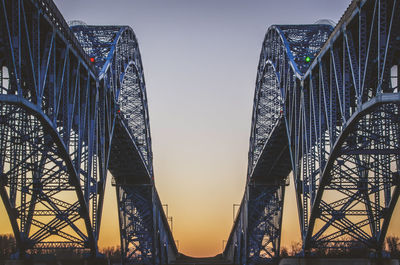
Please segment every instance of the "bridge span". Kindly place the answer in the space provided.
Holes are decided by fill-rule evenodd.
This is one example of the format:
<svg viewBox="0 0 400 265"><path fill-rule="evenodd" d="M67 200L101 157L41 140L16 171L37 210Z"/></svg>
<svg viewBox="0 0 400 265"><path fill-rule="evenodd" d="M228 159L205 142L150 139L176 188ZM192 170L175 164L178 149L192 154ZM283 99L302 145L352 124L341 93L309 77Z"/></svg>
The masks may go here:
<svg viewBox="0 0 400 265"><path fill-rule="evenodd" d="M145 82L139 48L134 32L129 26L95 26L76 24L68 26L52 0L1 0L0 8L0 195L7 211L17 244L16 259L57 249L82 250L92 257L99 254L97 245L101 223L107 170L111 172L117 196L122 256L122 263L141 264L186 264L200 262L242 264L255 264L275 262L280 258L280 245L284 196L289 174L293 175L302 241L302 254L307 255L331 249L367 249L373 257L380 255L391 218L400 193L400 95L399 91L400 27L400 9L398 0L353 0L336 27L323 24L301 25L274 25L268 29L262 47L256 81L245 193L221 259L197 260L188 258L176 261L178 252L154 184L151 141Z"/></svg>
<svg viewBox="0 0 400 265"><path fill-rule="evenodd" d="M164 264L176 257L177 249L154 184L150 130L144 74L138 44L134 33L129 26L97 26L77 25L69 27L52 0L6 0L0 2L0 150L0 194L8 214L17 243L18 257L23 258L28 254L33 255L56 249L81 249L93 257L99 253L97 243L100 230L107 170L112 173L117 196L123 263Z"/></svg>
<svg viewBox="0 0 400 265"><path fill-rule="evenodd" d="M335 28L323 24L303 25L275 25L270 27L266 33L261 52L255 89L246 186L245 193L224 251L224 256L235 264L256 264L276 260L279 256L284 195L289 173L293 173L302 242L302 254L325 253L331 249L366 249L374 257L381 253L392 214L400 193L400 122L399 118L400 104L399 82L400 12L399 1L371 0L353 0Z"/></svg>

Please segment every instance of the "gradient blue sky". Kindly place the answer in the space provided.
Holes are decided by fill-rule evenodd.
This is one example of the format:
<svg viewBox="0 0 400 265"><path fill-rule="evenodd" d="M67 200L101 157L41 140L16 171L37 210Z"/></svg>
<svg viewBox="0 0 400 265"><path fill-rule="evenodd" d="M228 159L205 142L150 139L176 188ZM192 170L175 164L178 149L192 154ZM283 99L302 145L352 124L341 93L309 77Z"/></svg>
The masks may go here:
<svg viewBox="0 0 400 265"><path fill-rule="evenodd" d="M66 20L82 20L89 24L108 24L128 25L133 28L138 39L143 61L148 97L156 183L162 202L169 204L169 213L173 218L175 239L179 240L180 252L195 256L210 256L221 252L222 240L227 240L232 224L232 203L240 203L244 190L253 98L258 61L263 39L268 27L273 24L308 24L324 18L337 22L349 4L350 0L164 0L157 1L146 0L54 0ZM103 246L120 244L114 190L108 182L100 243ZM283 245L299 240L298 221L292 186L290 185L285 203Z"/></svg>

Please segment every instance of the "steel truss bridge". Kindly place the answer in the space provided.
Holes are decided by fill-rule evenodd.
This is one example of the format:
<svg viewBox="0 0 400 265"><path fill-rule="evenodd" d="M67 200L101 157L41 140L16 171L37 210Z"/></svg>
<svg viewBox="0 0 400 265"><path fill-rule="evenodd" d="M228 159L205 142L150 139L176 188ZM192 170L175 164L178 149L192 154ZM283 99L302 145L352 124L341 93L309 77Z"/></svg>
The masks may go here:
<svg viewBox="0 0 400 265"><path fill-rule="evenodd" d="M0 193L16 239L19 257L59 249L83 250L93 257L98 254L97 243L100 229L107 172L111 172L117 196L123 263L166 264L175 259L178 252L154 184L150 130L144 76L137 39L129 26L108 26L68 25L51 0L0 0ZM233 264L255 264L273 261L279 257L284 193L291 171L295 188L304 254L331 248L362 248L380 254L400 189L400 95L398 86L400 69L400 9L398 0L354 0L335 28L324 24L302 25L273 25L265 35L258 68L252 120L247 181L243 199L223 254Z"/></svg>
<svg viewBox="0 0 400 265"><path fill-rule="evenodd" d="M10 220L17 244L18 255L21 259L27 254L45 253L55 249L69 249L86 251L92 258L98 254L97 242L99 237L107 172L111 172L117 196L123 263L164 264L176 257L177 249L154 184L150 130L144 75L138 44L134 33L129 26L95 26L77 25L69 27L52 0L1 0L0 6L0 194Z"/></svg>
<svg viewBox="0 0 400 265"><path fill-rule="evenodd" d="M400 55L400 8L398 0L354 0L350 5L335 28L324 24L302 25L275 25L270 27L266 33L261 52L256 81L245 193L223 254L235 264L257 264L274 260L279 257L284 195L290 172L293 176L301 233L303 254L329 249L363 248L376 253L381 253L392 214L400 193L400 95L399 91Z"/></svg>

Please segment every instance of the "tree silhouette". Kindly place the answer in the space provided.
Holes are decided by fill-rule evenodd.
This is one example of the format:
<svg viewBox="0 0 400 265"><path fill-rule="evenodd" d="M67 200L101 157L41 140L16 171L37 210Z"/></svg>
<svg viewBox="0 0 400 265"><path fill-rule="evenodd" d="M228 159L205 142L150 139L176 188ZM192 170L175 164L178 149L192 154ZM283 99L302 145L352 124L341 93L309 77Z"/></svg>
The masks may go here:
<svg viewBox="0 0 400 265"><path fill-rule="evenodd" d="M4 235L0 235L0 259L5 259L9 258L12 253L16 252L16 243L14 238L13 235L9 234L2 234Z"/></svg>
<svg viewBox="0 0 400 265"><path fill-rule="evenodd" d="M387 236L386 241L387 249L390 253L392 258L393 257L400 257L400 238L397 236Z"/></svg>

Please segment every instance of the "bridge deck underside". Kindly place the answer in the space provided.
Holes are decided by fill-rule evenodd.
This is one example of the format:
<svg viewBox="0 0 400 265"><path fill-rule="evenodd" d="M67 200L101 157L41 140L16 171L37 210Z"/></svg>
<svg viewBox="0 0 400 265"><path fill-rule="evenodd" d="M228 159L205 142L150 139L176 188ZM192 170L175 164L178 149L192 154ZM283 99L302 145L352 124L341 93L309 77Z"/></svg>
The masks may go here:
<svg viewBox="0 0 400 265"><path fill-rule="evenodd" d="M278 183L286 179L290 172L292 167L290 157L288 141L285 125L283 118L277 122L277 125L272 132L270 137L266 143L260 156L250 177L255 183L262 184L271 184Z"/></svg>
<svg viewBox="0 0 400 265"><path fill-rule="evenodd" d="M7 211L16 240L18 256L22 258L27 254L51 253L56 249L80 249L93 257L98 254L98 242L103 206L107 169L114 175L117 192L123 263L160 264L176 256L177 250L165 215L154 185L150 131L144 75L138 43L133 30L128 26L93 26L81 25L70 28L52 0L13 0L0 2L0 144L2 148L0 156L0 195Z"/></svg>
<svg viewBox="0 0 400 265"><path fill-rule="evenodd" d="M134 142L131 137L127 128L121 119L117 119L115 124L114 135L111 146L111 150L109 164L109 169L114 178L117 185L132 184L130 185L145 184L150 184L151 180L150 176Z"/></svg>
<svg viewBox="0 0 400 265"><path fill-rule="evenodd" d="M399 174L399 120L391 118L397 115L399 109L400 43L400 2L395 0L353 0L334 30L330 25L272 25L266 34L260 56L254 100L249 155L249 167L245 192L239 212L224 252L225 256L236 263L258 264L256 258L266 258L270 261L279 256L279 246L284 185L279 188L279 180L285 179L292 169L304 253L323 253L336 249L349 253L358 248L370 253L378 253L382 251L394 208L400 195Z"/></svg>

